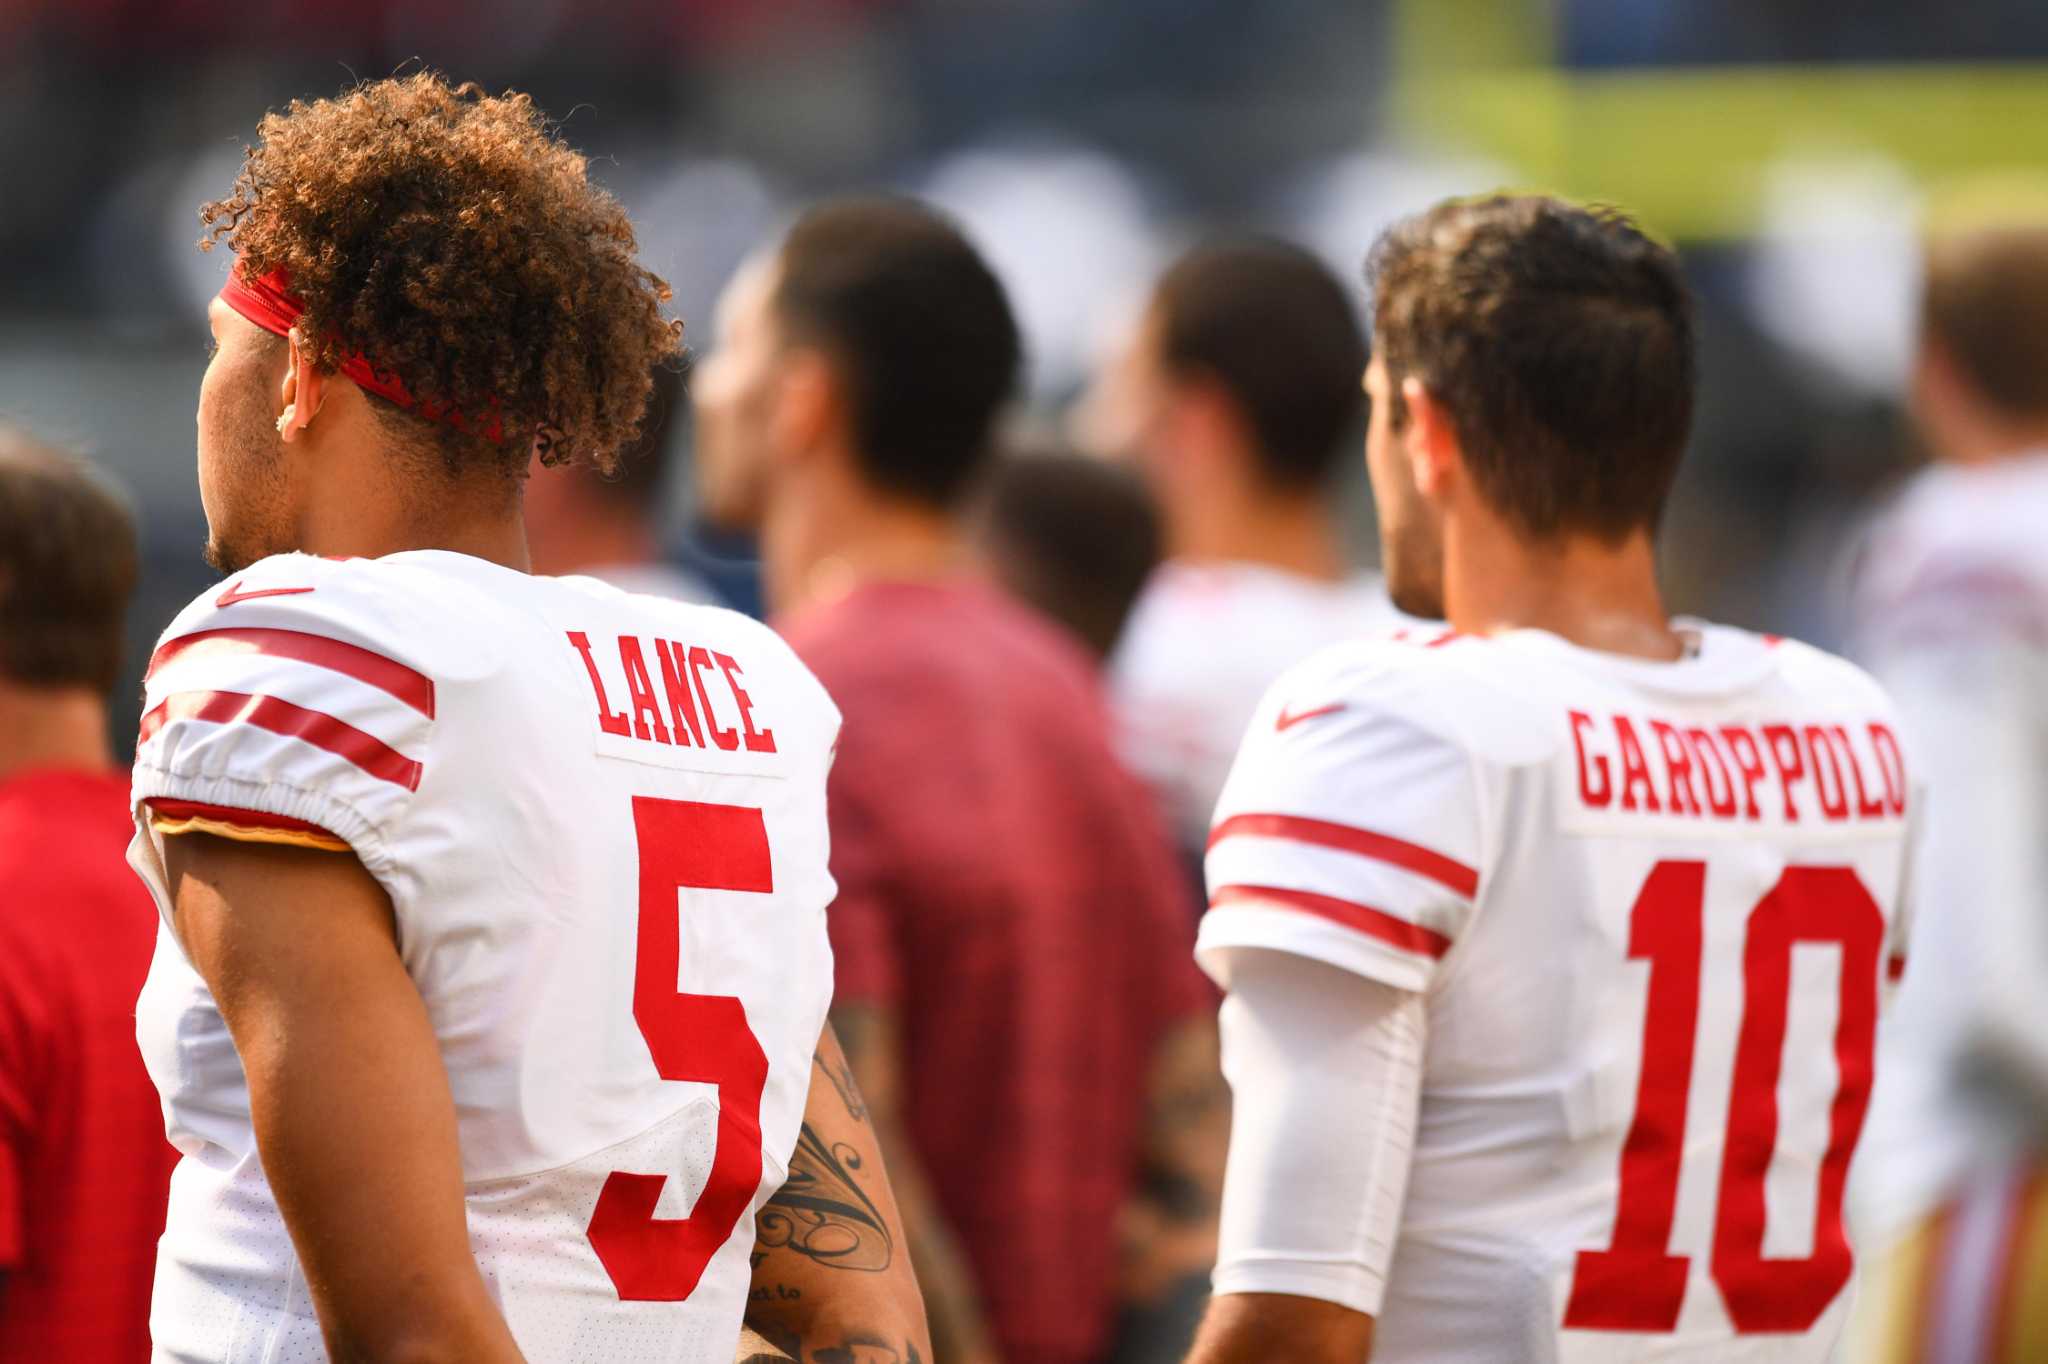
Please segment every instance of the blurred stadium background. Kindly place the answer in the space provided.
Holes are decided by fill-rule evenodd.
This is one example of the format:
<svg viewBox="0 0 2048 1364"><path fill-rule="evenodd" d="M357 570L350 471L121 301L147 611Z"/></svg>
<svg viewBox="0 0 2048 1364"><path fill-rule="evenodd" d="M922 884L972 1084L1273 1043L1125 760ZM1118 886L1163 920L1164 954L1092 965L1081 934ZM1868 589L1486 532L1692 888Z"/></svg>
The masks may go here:
<svg viewBox="0 0 2048 1364"><path fill-rule="evenodd" d="M226 190L261 110L417 64L534 94L636 216L648 265L669 277L697 344L709 338L713 299L742 256L812 196L882 186L928 195L960 216L1006 275L1029 333L1032 375L1021 422L1054 425L1157 271L1176 249L1216 229L1258 229L1303 240L1358 285L1364 248L1389 218L1445 195L1511 184L1620 203L1684 249L1702 305L1705 391L1687 483L1665 541L1667 579L1680 609L1839 642L1838 585L1859 518L1916 455L1904 408L1921 214L1957 182L2048 166L2048 9L2034 0L997 0L290 0L240 8L178 0L7 0L0 4L0 245L0 414L92 455L124 480L142 506L146 570L134 624L137 658L173 610L205 583L191 416L206 346L203 309L228 260L195 252L197 204ZM674 550L751 606L745 546L710 542L693 526L686 478L674 478L668 512ZM1353 478L1360 555L1373 552L1362 477ZM125 745L133 710L113 720Z"/></svg>

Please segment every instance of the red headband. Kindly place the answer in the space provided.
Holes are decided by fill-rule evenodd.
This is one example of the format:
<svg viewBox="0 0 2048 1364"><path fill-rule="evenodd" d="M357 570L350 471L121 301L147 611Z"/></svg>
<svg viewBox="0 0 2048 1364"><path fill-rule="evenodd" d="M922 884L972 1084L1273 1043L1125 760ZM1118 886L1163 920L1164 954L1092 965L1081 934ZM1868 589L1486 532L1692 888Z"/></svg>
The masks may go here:
<svg viewBox="0 0 2048 1364"><path fill-rule="evenodd" d="M278 336L286 336L305 311L303 302L288 291L288 274L281 266L260 277L249 278L238 264L230 273L219 294L220 300L251 323ZM461 412L416 400L395 375L378 373L364 353L357 351L345 356L338 368L360 387L430 419L444 422L460 430L468 429ZM495 416L481 434L494 443L502 440L502 425Z"/></svg>

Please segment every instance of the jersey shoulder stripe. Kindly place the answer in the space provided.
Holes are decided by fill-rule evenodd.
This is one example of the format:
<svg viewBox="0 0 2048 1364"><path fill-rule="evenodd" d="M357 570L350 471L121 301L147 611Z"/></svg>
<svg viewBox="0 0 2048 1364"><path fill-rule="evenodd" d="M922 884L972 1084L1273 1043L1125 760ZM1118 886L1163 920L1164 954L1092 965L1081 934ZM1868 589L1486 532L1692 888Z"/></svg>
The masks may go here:
<svg viewBox="0 0 2048 1364"><path fill-rule="evenodd" d="M1208 840L1209 849L1234 836L1278 838L1357 854L1413 872L1469 899L1477 897L1480 877L1477 869L1421 845L1396 837L1331 821L1287 814L1255 812L1230 814L1216 824Z"/></svg>
<svg viewBox="0 0 2048 1364"><path fill-rule="evenodd" d="M1209 899L1210 910L1268 905L1306 913L1330 921L1405 951L1434 959L1445 956L1453 941L1447 936L1416 923L1362 903L1320 893L1278 887L1232 884L1217 887Z"/></svg>
<svg viewBox="0 0 2048 1364"><path fill-rule="evenodd" d="M380 689L431 720L435 714L435 688L432 679L417 670L373 650L324 635L301 630L272 627L225 627L197 631L164 641L150 657L145 683L172 661L249 654L301 661L339 673Z"/></svg>
<svg viewBox="0 0 2048 1364"><path fill-rule="evenodd" d="M416 792L423 773L422 764L389 747L381 739L332 716L274 696L220 690L180 692L167 696L143 716L137 746L145 746L168 722L194 720L223 725L244 724L289 738L298 739L344 759L371 776Z"/></svg>

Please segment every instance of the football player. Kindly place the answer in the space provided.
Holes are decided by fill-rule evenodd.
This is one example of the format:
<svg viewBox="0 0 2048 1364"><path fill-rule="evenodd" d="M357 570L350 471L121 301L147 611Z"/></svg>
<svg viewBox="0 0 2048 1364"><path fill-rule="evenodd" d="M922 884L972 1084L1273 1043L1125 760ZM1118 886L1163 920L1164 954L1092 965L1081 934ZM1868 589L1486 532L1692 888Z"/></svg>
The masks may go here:
<svg viewBox="0 0 2048 1364"><path fill-rule="evenodd" d="M1282 670L1326 646L1399 625L1378 575L1352 568L1329 489L1361 406L1358 381L1367 351L1353 302L1338 279L1307 251L1278 241L1252 239L1215 242L1186 254L1155 285L1142 322L1083 409L1098 444L1135 462L1156 495L1161 511L1165 559L1137 601L1111 662L1111 689L1126 758L1158 795L1182 847L1197 855L1233 757L1261 695Z"/></svg>
<svg viewBox="0 0 2048 1364"><path fill-rule="evenodd" d="M839 717L823 690L773 633L735 614L629 594L592 579L529 576L520 497L529 461L609 463L640 421L653 367L679 344L664 285L637 264L632 226L524 95L495 97L421 73L267 115L232 193L202 215L237 260L209 315L216 347L200 388L197 449L211 561L228 575L174 619L151 658L133 782L136 864L163 911L158 951L139 1006L139 1037L180 1151L152 1305L157 1358L180 1361L335 1359L732 1361L742 1325L805 1361L868 1345L883 1359L929 1357L921 1310L877 1151L824 1020L830 992L825 782Z"/></svg>
<svg viewBox="0 0 2048 1364"><path fill-rule="evenodd" d="M1929 1358L1959 1363L2048 1357L2048 1178L2048 1004L2039 985L2048 956L2043 828L2048 828L2048 548L2041 536L2048 492L2048 203L2018 187L1983 187L1940 209L1927 253L1914 412L1939 461L1910 483L1878 525L1864 552L1858 604L1860 648L1911 726L1937 791L1915 877L1925 888L1899 1007L1886 1023L1868 1147L1853 1192L1869 1241L1883 1249L1867 1311L1859 1306L1854 1358L1874 1364Z"/></svg>
<svg viewBox="0 0 2048 1364"><path fill-rule="evenodd" d="M1194 1357L1225 1361L1825 1359L1840 1333L1854 1261L1841 1216L1844 1183L1869 1099L1879 992L1902 942L1908 826L1917 802L1890 704L1853 666L1798 643L1666 615L1654 569L1655 531L1688 434L1696 375L1691 307L1675 256L1620 215L1527 196L1447 203L1396 227L1378 243L1368 456L1394 604L1451 627L1335 648L1287 672L1264 700L1221 799L1209 844L1200 960L1223 986L1224 1065L1236 1097L1213 1307Z"/></svg>

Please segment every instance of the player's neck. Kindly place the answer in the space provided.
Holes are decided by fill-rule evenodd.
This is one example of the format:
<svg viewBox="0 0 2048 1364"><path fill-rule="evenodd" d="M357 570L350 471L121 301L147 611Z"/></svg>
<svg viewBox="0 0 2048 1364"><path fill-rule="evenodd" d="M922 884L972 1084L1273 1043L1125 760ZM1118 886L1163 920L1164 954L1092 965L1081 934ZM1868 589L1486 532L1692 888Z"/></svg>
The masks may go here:
<svg viewBox="0 0 2048 1364"><path fill-rule="evenodd" d="M96 693L84 688L36 688L0 681L0 781L29 770L48 768L100 772L112 769L112 759L104 701Z"/></svg>
<svg viewBox="0 0 2048 1364"><path fill-rule="evenodd" d="M1943 431L1930 433L1943 462L1967 467L1978 467L1997 463L2017 457L2048 451L2048 422L2007 422L1988 417L1981 420L1950 422Z"/></svg>
<svg viewBox="0 0 2048 1364"><path fill-rule="evenodd" d="M1684 643L1671 627L1656 580L1654 546L1648 532L1638 532L1616 544L1581 535L1549 541L1530 541L1492 525L1476 535L1453 521L1445 526L1445 607L1451 626L1466 634L1490 634L1513 629L1541 629L1586 649L1667 662L1684 656Z"/></svg>
<svg viewBox="0 0 2048 1364"><path fill-rule="evenodd" d="M309 500L298 542L302 551L323 556L373 558L410 550L442 550L482 559L523 572L532 571L518 487L506 488L493 475L468 481L400 482L341 489Z"/></svg>
<svg viewBox="0 0 2048 1364"><path fill-rule="evenodd" d="M1299 497L1246 488L1219 495L1212 490L1189 498L1170 512L1168 554L1176 560L1236 562L1258 564L1314 580L1336 582L1349 576L1350 567L1338 529L1319 496Z"/></svg>
<svg viewBox="0 0 2048 1364"><path fill-rule="evenodd" d="M914 581L953 577L962 571L968 556L960 529L952 516L928 505L835 481L787 489L772 499L762 524L761 545L764 592L772 613L787 616L837 599L861 584L874 581Z"/></svg>

